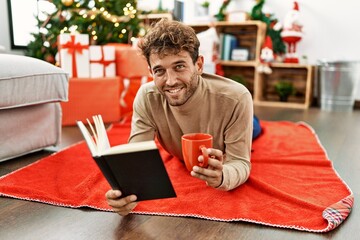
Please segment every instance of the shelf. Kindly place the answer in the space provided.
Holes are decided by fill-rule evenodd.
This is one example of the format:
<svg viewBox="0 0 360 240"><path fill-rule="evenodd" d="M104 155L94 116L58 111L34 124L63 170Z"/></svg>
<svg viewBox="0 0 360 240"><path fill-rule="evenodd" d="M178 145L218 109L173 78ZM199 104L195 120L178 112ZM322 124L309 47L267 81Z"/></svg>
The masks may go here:
<svg viewBox="0 0 360 240"><path fill-rule="evenodd" d="M259 78L258 78L254 87L255 88L254 101L254 105L269 106L280 107L299 108L304 109L310 107L312 98L311 99L312 89L312 82L314 67L310 65L288 64L281 63L271 64L272 71L273 71L271 75L263 74L259 74ZM275 91L275 84L280 80L287 81L292 83L296 91L295 96L290 96L287 102L280 102L278 95Z"/></svg>
<svg viewBox="0 0 360 240"><path fill-rule="evenodd" d="M309 71L312 66L304 64L300 64L288 63L279 63L273 62L275 63L270 63L271 67L282 68L307 68Z"/></svg>
<svg viewBox="0 0 360 240"><path fill-rule="evenodd" d="M255 90L255 82L258 81L258 74L256 74L256 68L253 64L249 65L239 65L237 66L232 64L230 65L222 65L222 67L225 73L225 76L231 79L235 78L233 77L238 77L242 78L243 82L241 83L246 87L247 87L251 94L254 96Z"/></svg>
<svg viewBox="0 0 360 240"><path fill-rule="evenodd" d="M273 73L269 75L258 72L257 68L261 64L260 59L261 48L266 34L266 23L259 21L249 21L240 22L226 22L228 21L195 24L189 25L198 33L206 30L214 26L220 37L220 33L234 35L238 41L237 48L246 48L249 52L249 61L219 61L224 73L225 77L231 78L241 82L249 89L253 97L255 105L274 107L281 107L305 109L309 107L312 99L311 95L312 91L313 66L303 64L283 63L279 63L275 62L270 64ZM296 90L295 96L290 96L287 102L281 102L275 90L275 83L281 80L286 80L292 82Z"/></svg>
<svg viewBox="0 0 360 240"><path fill-rule="evenodd" d="M262 27L266 24L262 22L254 20L247 20L249 21L237 22L219 21L207 23L199 23L191 24L190 26L194 28L199 28L220 27L224 27L231 26L229 27L246 26L250 26L255 25L259 27Z"/></svg>
<svg viewBox="0 0 360 240"><path fill-rule="evenodd" d="M260 55L261 47L266 31L266 24L260 21L256 21L248 20L250 21L238 22L230 22L224 21L207 23L195 24L190 25L195 31L197 33L204 31L211 27L215 27L216 30L219 34L222 33L230 34L235 36L240 44L241 45L237 47L245 48L249 50L249 60L254 62L258 60Z"/></svg>
<svg viewBox="0 0 360 240"><path fill-rule="evenodd" d="M309 107L305 104L301 103L288 102L270 101L260 101L254 100L254 105L258 106L275 107L287 108L302 109L306 109Z"/></svg>
<svg viewBox="0 0 360 240"><path fill-rule="evenodd" d="M222 66L226 66L241 67L254 67L258 65L258 62L254 61L220 61L220 63Z"/></svg>

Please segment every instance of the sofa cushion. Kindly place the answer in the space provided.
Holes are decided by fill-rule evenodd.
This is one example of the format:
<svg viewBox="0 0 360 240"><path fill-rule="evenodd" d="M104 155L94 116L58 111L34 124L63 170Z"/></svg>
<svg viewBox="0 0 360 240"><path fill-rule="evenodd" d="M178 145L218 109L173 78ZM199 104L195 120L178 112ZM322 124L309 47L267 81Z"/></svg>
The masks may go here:
<svg viewBox="0 0 360 240"><path fill-rule="evenodd" d="M51 102L64 101L68 101L68 74L63 71L62 69L42 60L36 59L31 57L8 54L0 54L0 109L6 109L18 107L38 104Z"/></svg>

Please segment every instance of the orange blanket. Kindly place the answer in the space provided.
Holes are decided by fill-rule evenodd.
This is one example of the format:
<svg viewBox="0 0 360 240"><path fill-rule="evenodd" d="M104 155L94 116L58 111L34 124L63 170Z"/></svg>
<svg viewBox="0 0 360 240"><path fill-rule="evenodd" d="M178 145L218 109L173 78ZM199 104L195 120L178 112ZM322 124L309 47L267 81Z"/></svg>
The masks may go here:
<svg viewBox="0 0 360 240"><path fill-rule="evenodd" d="M351 211L354 199L352 192L335 171L316 135L310 127L303 123L279 122L272 122L262 121L263 134L253 142L252 165L251 175L248 181L237 189L226 192L207 187L205 183L190 176L186 169L184 164L161 149L161 153L166 167L177 194L177 198L146 201L139 203L132 213L139 214L149 214L170 216L193 217L219 221L242 221L256 223L271 226L315 232L326 232L335 228L343 222ZM104 193L108 190L109 186L99 171L83 141L62 151L51 155L28 166L0 178L0 196L10 197L40 202L67 207L88 207L100 210L111 211L104 198ZM112 145L123 143L127 140L130 128L130 124L118 125L113 126L109 131L109 137Z"/></svg>

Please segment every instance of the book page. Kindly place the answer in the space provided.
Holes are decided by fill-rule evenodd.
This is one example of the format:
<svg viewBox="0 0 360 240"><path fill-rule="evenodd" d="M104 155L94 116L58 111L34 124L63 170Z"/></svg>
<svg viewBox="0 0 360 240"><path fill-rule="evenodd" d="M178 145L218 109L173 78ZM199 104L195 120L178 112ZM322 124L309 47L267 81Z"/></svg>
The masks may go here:
<svg viewBox="0 0 360 240"><path fill-rule="evenodd" d="M124 153L136 152L149 150L156 149L158 149L154 140L151 140L149 141L138 142L123 144L112 147L108 149L103 152L103 155L110 155Z"/></svg>
<svg viewBox="0 0 360 240"><path fill-rule="evenodd" d="M96 144L93 139L89 132L85 126L81 121L77 121L77 124L85 140L90 151L92 156L97 156L98 154Z"/></svg>
<svg viewBox="0 0 360 240"><path fill-rule="evenodd" d="M96 132L98 142L97 143L97 147L99 155L102 155L104 151L110 148L110 145L105 126L102 119L101 115L96 115L98 116L93 116Z"/></svg>

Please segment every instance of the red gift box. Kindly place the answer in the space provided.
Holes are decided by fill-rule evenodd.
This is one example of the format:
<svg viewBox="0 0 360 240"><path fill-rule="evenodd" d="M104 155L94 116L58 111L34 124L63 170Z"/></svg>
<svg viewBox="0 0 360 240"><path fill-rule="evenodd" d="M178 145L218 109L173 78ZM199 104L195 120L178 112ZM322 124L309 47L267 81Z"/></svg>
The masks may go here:
<svg viewBox="0 0 360 240"><path fill-rule="evenodd" d="M75 125L77 120L81 120L85 122L87 118L91 119L93 115L101 114L104 122L112 122L119 121L120 117L120 109L119 105L120 93L120 78L116 77L112 78L71 78L69 82L69 102L61 102L62 110L62 125Z"/></svg>
<svg viewBox="0 0 360 240"><path fill-rule="evenodd" d="M116 75L127 78L147 76L150 76L148 65L145 58L141 54L139 49L135 48L128 44L123 44L111 43L106 46L115 46L116 64Z"/></svg>

